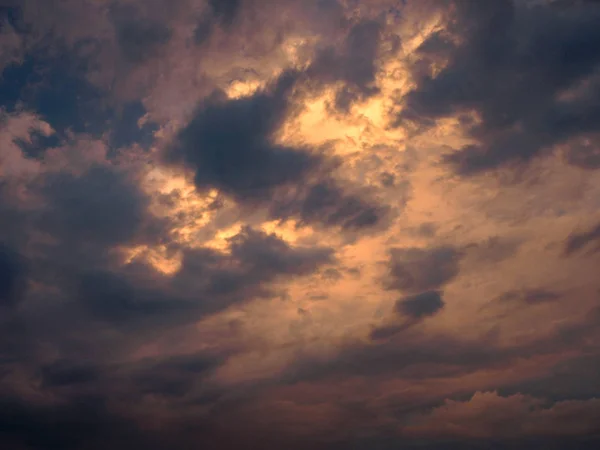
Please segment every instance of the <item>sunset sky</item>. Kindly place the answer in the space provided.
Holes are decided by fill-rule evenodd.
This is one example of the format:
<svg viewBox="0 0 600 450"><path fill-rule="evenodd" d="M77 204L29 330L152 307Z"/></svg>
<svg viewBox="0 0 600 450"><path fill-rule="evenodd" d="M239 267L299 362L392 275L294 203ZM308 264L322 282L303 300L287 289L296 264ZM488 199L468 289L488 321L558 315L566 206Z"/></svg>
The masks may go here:
<svg viewBox="0 0 600 450"><path fill-rule="evenodd" d="M598 449L600 439L600 1L585 0L0 0L0 448L8 450L238 450L319 450Z"/></svg>

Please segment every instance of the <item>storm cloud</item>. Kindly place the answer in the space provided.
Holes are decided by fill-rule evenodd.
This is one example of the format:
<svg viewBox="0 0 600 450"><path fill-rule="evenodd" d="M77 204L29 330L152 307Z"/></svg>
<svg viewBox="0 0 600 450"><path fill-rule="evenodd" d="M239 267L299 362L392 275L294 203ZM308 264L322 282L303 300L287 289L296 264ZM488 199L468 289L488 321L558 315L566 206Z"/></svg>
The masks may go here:
<svg viewBox="0 0 600 450"><path fill-rule="evenodd" d="M440 73L433 76L421 67L417 72L417 87L404 98L406 105L398 120L414 120L425 123L445 117L474 113L479 116L467 128L475 143L464 147L447 156L447 161L453 164L460 173L471 174L519 161L527 161L544 151L552 151L556 145L597 132L598 102L598 81L595 72L600 62L597 49L600 44L600 34L596 25L599 12L593 1L564 7L543 5L533 6L508 0L501 0L489 6L470 1L454 1L453 15L448 29L432 34L418 50L432 66L437 61L447 61ZM580 155L577 160L586 165Z"/></svg>

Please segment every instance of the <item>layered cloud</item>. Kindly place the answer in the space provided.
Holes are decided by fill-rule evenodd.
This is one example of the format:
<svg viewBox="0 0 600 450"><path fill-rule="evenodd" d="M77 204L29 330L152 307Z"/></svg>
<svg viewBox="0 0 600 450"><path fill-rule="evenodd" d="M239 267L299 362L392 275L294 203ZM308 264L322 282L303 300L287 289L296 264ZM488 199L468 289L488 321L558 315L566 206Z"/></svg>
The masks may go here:
<svg viewBox="0 0 600 450"><path fill-rule="evenodd" d="M596 272L600 234L598 163L600 5L594 1L348 0L271 1L239 0L11 0L0 3L0 447L9 449L200 448L314 449L597 448L599 441L600 286Z"/></svg>

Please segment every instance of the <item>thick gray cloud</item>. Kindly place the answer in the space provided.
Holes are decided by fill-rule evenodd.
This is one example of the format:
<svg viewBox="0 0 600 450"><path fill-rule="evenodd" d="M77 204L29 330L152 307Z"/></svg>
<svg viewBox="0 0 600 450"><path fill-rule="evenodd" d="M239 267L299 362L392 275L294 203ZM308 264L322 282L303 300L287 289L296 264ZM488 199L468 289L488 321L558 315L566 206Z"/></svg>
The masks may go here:
<svg viewBox="0 0 600 450"><path fill-rule="evenodd" d="M141 229L153 218L147 211L150 200L125 173L121 173L113 168L98 166L91 168L81 175L62 173L50 174L39 188L47 200L48 204L40 219L40 227L53 235L65 240L83 243L95 243L106 246L112 246L132 241L140 231L151 231ZM158 221L153 225L158 226Z"/></svg>
<svg viewBox="0 0 600 450"><path fill-rule="evenodd" d="M321 162L319 155L311 155L304 149L281 146L272 143L272 137L284 120L288 105L286 97L294 85L297 74L291 72L282 76L269 92L260 92L250 97L232 100L216 100L200 106L191 122L180 132L178 141L170 157L181 158L196 170L195 181L199 188L214 187L243 200L264 200L272 195L274 190L278 187L300 182L310 170L315 169Z"/></svg>
<svg viewBox="0 0 600 450"><path fill-rule="evenodd" d="M200 309L207 312L212 312L223 309L235 303L257 297L270 295L268 284L279 277L308 275L322 265L333 262L334 258L332 249L325 247L303 248L293 248L279 238L246 227L243 231L230 241L230 253L226 255L206 249L192 250L186 252L181 270L174 276L173 283L178 290L192 293L198 300Z"/></svg>
<svg viewBox="0 0 600 450"><path fill-rule="evenodd" d="M568 238L565 245L564 253L567 257L582 250L587 247L592 247L591 250L595 252L599 249L598 241L600 241L600 224L587 231L571 234Z"/></svg>
<svg viewBox="0 0 600 450"><path fill-rule="evenodd" d="M421 62L415 69L417 87L404 98L405 107L399 118L399 122L415 120L425 125L438 118L475 111L480 115L481 123L464 122L477 144L464 147L446 158L463 174L471 174L513 162L526 161L558 144L598 131L598 119L600 115L598 82L593 76L600 63L597 49L600 45L600 32L597 26L600 16L599 4L592 2L561 8L546 4L532 6L508 0L498 1L488 5L481 2L466 0L452 2L455 8L450 27L433 35L420 46ZM439 74L432 76L427 66L445 58L448 62ZM591 83L570 96L563 95L566 91L582 87L581 83L591 77ZM585 160L580 154L576 160L585 165ZM461 37L457 44L454 36Z"/></svg>
<svg viewBox="0 0 600 450"><path fill-rule="evenodd" d="M497 301L503 303L512 303L526 305L534 305L557 301L562 297L558 293L543 289L525 289L527 290L515 291L510 291L506 292L497 298Z"/></svg>
<svg viewBox="0 0 600 450"><path fill-rule="evenodd" d="M321 224L325 226L340 227L345 230L364 230L382 225L391 217L392 212L389 207L379 204L377 200L368 198L368 196L346 191L333 180L326 180L317 183L301 191L295 196L290 199L285 198L280 201L276 201L271 207L271 214L278 218L299 217L303 223L316 224Z"/></svg>
<svg viewBox="0 0 600 450"><path fill-rule="evenodd" d="M290 107L289 98L303 74L291 71L281 75L272 86L249 97L238 99L225 99L217 94L200 106L190 123L180 132L176 143L167 156L172 163L180 160L195 169L195 181L198 189L217 188L233 197L242 204L264 206L274 218L299 217L302 222L336 226L346 229L367 229L383 223L390 210L375 200L347 191L330 177L329 172L340 163L312 149L289 147L273 143L273 138L285 119Z"/></svg>
<svg viewBox="0 0 600 450"><path fill-rule="evenodd" d="M341 50L331 47L324 48L317 56L307 71L308 76L314 81L325 83L343 82L344 86L336 93L335 106L342 111L347 111L354 101L368 97L380 92L375 83L375 77L377 69L376 59L381 37L382 24L376 21L369 20L357 22L349 30Z"/></svg>
<svg viewBox="0 0 600 450"><path fill-rule="evenodd" d="M415 319L419 319L434 315L440 311L444 306L444 302L440 291L428 291L423 293L411 296L398 300L395 305L395 310L399 313Z"/></svg>
<svg viewBox="0 0 600 450"><path fill-rule="evenodd" d="M412 167L390 141L380 153L376 126L364 128L355 144L365 147L345 159L333 157L327 147L280 143L280 136L303 105L334 87L335 118L363 126L352 115L354 104L379 93L380 61L394 55L413 70L415 89L406 96L401 120L426 128L439 118L456 115L478 144L447 158L466 174L533 157L565 141L568 162L583 168L598 168L599 81L593 73L597 66L597 5L575 1L526 9L524 1L489 3L470 0L408 2L314 0L298 6L289 1L221 0L0 0L0 86L1 121L17 118L50 126L17 134L2 126L0 161L0 233L0 447L12 450L189 449L371 449L582 448L579 442L539 438L530 442L414 440L397 434L416 415L473 394L472 379L509 393L528 393L549 402L598 397L598 310L589 311L584 319L563 318L523 340L510 339L521 314L557 309L569 290L511 288L490 303L508 311L501 324L475 315L472 331L444 327L447 286L461 276L451 295L466 295L447 315L454 322L460 305L472 306L468 290L494 280L520 248L521 241L495 237L461 249L459 242L476 242L468 227L452 228L456 222L414 225L439 218L416 205L393 233L381 236L391 247L383 291L374 261L383 241L356 240L389 225L394 212L381 201L400 203L393 188L401 188ZM452 5L449 26L426 41L416 55L400 55L396 33L412 34L412 16L434 4ZM198 195L217 189L220 197L208 208L182 190L160 195L154 190L173 166L191 172ZM198 101L211 85L223 87L241 75L240 81L275 78L263 88L241 99L219 92ZM567 237L563 253L569 256L596 250L599 233L594 226ZM260 230L264 220L297 222L294 242ZM527 378L538 363L578 351L581 355ZM376 306L379 295L398 299L387 315ZM162 273L162 253L182 259ZM241 223L239 234L207 243L219 231L227 235ZM470 122L462 113L477 111L483 122ZM369 329L361 315L363 309L379 326ZM435 239L458 246L424 247ZM295 70L285 67L293 57L301 62ZM491 228L498 233L523 231ZM178 212L163 218L163 209Z"/></svg>
<svg viewBox="0 0 600 450"><path fill-rule="evenodd" d="M429 249L413 248L394 248L390 249L389 276L387 283L388 289L395 289L410 293L419 293L438 289L456 277L459 272L459 262L462 254L452 247L438 247Z"/></svg>
<svg viewBox="0 0 600 450"><path fill-rule="evenodd" d="M115 29L117 41L119 47L125 59L135 63L141 63L156 55L160 48L167 43L171 36L171 30L163 23L150 21L145 17L141 13L133 4L127 5L123 5L116 3L112 5L110 12Z"/></svg>
<svg viewBox="0 0 600 450"><path fill-rule="evenodd" d="M17 298L24 276L24 267L22 259L17 253L4 244L0 243L0 307L9 306L13 306L19 298Z"/></svg>

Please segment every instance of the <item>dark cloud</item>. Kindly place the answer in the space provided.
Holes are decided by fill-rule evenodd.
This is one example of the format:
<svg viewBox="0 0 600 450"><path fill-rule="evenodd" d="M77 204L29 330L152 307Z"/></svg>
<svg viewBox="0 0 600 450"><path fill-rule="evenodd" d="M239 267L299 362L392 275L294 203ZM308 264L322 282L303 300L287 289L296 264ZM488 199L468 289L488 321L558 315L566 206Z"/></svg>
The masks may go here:
<svg viewBox="0 0 600 450"><path fill-rule="evenodd" d="M346 191L331 179L317 183L300 192L295 198L275 203L270 211L275 217L284 218L296 216L300 218L303 223L318 223L328 226L337 226L347 230L363 230L374 227L382 223L392 214L389 207L383 206L373 199Z"/></svg>
<svg viewBox="0 0 600 450"><path fill-rule="evenodd" d="M391 248L384 285L398 300L383 325L366 331L358 323L328 324L329 314L345 314L346 302L335 298L357 289L356 301L377 296L381 286L368 284L373 269L351 248L333 249L317 240L337 231L354 239L387 225L394 211L379 202L399 184L402 163L385 172L397 156L380 154L372 164L349 159L356 182L344 178L344 161L329 155L328 149L279 144L280 131L306 98L334 86L337 111L348 112L353 104L377 93L378 57L388 55L386 37L391 19L403 21L403 5L373 14L381 2L310 1L298 10L278 1L212 0L144 1L9 0L11 7L0 6L0 39L15 32L18 52L0 55L0 103L10 119L24 113L19 127L41 118L57 131L49 137L43 127L12 136L11 130L0 130L11 154L9 176L0 180L0 447L12 450L69 450L195 448L390 449L527 448L523 443L448 441L399 439L406 421L451 399L470 399L473 379L510 393L526 393L552 401L598 397L598 310L591 310L581 322L565 318L518 342L504 335L515 324L476 322L475 330L491 328L478 337L421 326L445 308L443 289L459 276L460 268L504 261L516 254L520 243L497 237L467 247ZM443 1L454 5L449 29L437 33L420 47L413 91L406 96L403 120L427 127L441 117L458 116L478 145L449 157L464 174L532 157L557 144L564 144L567 160L580 167L598 168L597 124L600 83L591 76L598 63L597 5L525 8L509 2ZM323 22L333 28L316 46L316 57L304 71L286 71L270 85L245 98L229 98L221 91L203 100L186 125L179 123L178 98L188 70L219 85L274 41L273 54L259 55L261 78L278 63L290 36L307 43L298 52L301 60L310 55ZM162 169L162 149L169 163L192 169L199 194L216 188L220 195L208 208L176 192L151 198L144 188L148 169ZM176 137L144 153L129 146L152 147L157 127L145 107L172 100ZM559 301L564 294L543 288L506 291L492 304L535 305ZM265 218L313 226L293 244L257 228ZM545 374L532 362L535 379L518 379L520 364L539 356L553 358L576 350L583 356L561 362ZM565 244L565 255L596 249L600 232L593 228L571 235ZM224 248L202 247L211 234L249 219L252 224L224 242ZM155 251L184 258L173 273L164 273L149 263ZM527 443L533 448L577 448L576 443L535 439ZM407 232L429 241L438 228L426 223L414 229ZM154 204L183 211L178 217L155 217ZM178 233L193 232L207 222L191 247L180 242ZM287 281L306 284L296 300L285 291ZM381 379L407 385L378 394ZM190 43L201 7L205 7L194 37L205 49ZM481 123L462 114L474 110L481 116ZM250 301L264 300L258 316ZM273 11L278 15L274 31L268 19ZM311 437L292 436L287 430L307 432ZM173 128L165 127L160 135L171 139ZM200 95L195 84L184 97ZM363 178L379 185L356 186ZM249 367L254 358L262 358L259 367ZM141 250L130 261L129 249Z"/></svg>
<svg viewBox="0 0 600 450"><path fill-rule="evenodd" d="M153 132L157 130L157 125L149 120L139 123L146 111L140 101L133 101L115 105L108 102L108 93L90 83L87 79L88 61L73 54L53 53L32 50L21 63L12 65L5 69L0 80L0 102L8 113L23 109L34 111L58 133L47 136L41 134L33 135L31 142L19 142L28 156L40 158L48 147L56 147L68 137L68 132L84 133L99 137L108 132L111 146L115 148L119 148L137 143L147 149L153 141Z"/></svg>
<svg viewBox="0 0 600 450"><path fill-rule="evenodd" d="M496 300L503 303L514 303L528 305L536 305L555 301L561 298L560 294L548 290L540 289L526 289L528 290L516 291L511 291L504 293Z"/></svg>
<svg viewBox="0 0 600 450"><path fill-rule="evenodd" d="M404 323L400 324L394 324L375 327L372 329L369 335L370 339L375 341L380 340L384 340L392 337L396 335L409 328L413 324L409 323Z"/></svg>
<svg viewBox="0 0 600 450"><path fill-rule="evenodd" d="M321 163L321 157L309 153L304 149L281 146L272 143L272 137L284 120L288 104L286 97L293 85L297 75L290 73L281 77L271 91L259 92L251 97L232 100L209 102L199 108L191 122L180 132L176 146L173 150L171 157L181 158L196 170L195 179L198 188L215 187L241 200L264 201L271 197L275 188L300 182L313 169Z"/></svg>
<svg viewBox="0 0 600 450"><path fill-rule="evenodd" d="M448 30L434 34L419 48L423 58L416 74L417 88L406 96L399 121L415 120L425 125L438 118L474 111L479 114L482 121L468 125L471 136L479 143L462 148L448 157L448 161L456 165L459 172L469 174L497 167L512 162L525 161L570 139L596 131L600 110L597 105L600 91L594 82L586 88L579 84L592 75L600 62L597 49L600 44L600 31L596 25L600 17L600 9L597 4L589 3L560 10L545 5L527 6L508 0L503 0L487 6L475 1L454 1L455 13ZM432 76L423 63L448 60L440 74ZM569 96L564 95L567 89L581 88ZM453 37L459 35L460 44Z"/></svg>
<svg viewBox="0 0 600 450"><path fill-rule="evenodd" d="M7 246L0 242L0 307L7 306L14 306L18 298L19 291L25 275L24 261L22 260L21 256Z"/></svg>
<svg viewBox="0 0 600 450"><path fill-rule="evenodd" d="M325 247L305 248L298 247L294 248L273 234L269 235L246 227L242 232L232 239L230 247L232 257L237 259L241 265L248 268L252 274L267 279L275 275L301 275L311 273L321 264L333 262L333 249Z"/></svg>
<svg viewBox="0 0 600 450"><path fill-rule="evenodd" d="M177 300L162 297L164 294L143 286L134 286L124 277L106 272L86 272L80 277L77 295L86 309L96 318L116 324L122 323L126 324L151 317L158 317L167 322L170 314L182 309L186 306Z"/></svg>
<svg viewBox="0 0 600 450"><path fill-rule="evenodd" d="M230 27L235 19L239 13L242 4L242 0L210 0L208 2L213 14L219 21L224 27Z"/></svg>
<svg viewBox="0 0 600 450"><path fill-rule="evenodd" d="M397 300L394 306L394 312L397 317L393 317L392 323L385 325L373 327L369 335L371 340L375 341L388 339L408 330L422 321L427 318L435 315L441 311L445 305L442 291L426 291L421 293L408 296Z"/></svg>
<svg viewBox="0 0 600 450"><path fill-rule="evenodd" d="M347 111L354 101L373 95L379 91L375 83L375 78L377 70L376 59L380 41L382 25L376 21L367 20L358 22L351 27L346 37L344 44L341 49L330 47L323 49L317 56L307 71L308 76L314 81L325 83L343 82L344 86L336 94L335 107L342 111Z"/></svg>
<svg viewBox="0 0 600 450"><path fill-rule="evenodd" d="M492 236L483 241L471 244L466 247L467 254L471 254L479 264L485 262L492 263L498 263L516 255L520 247L521 243L519 240L507 238L499 236Z"/></svg>
<svg viewBox="0 0 600 450"><path fill-rule="evenodd" d="M232 304L261 296L267 296L271 294L267 284L280 277L308 275L322 265L334 262L333 250L326 247L301 248L291 246L274 235L269 235L246 227L242 232L230 240L230 254L226 255L206 249L186 251L182 268L175 276L174 283L181 290L195 293L201 303L198 307L206 313L224 309Z"/></svg>
<svg viewBox="0 0 600 450"><path fill-rule="evenodd" d="M500 388L498 392L504 395L512 395L519 393L547 399L551 402L556 402L568 400L583 400L600 397L600 354L592 353L562 361L556 364L545 374Z"/></svg>
<svg viewBox="0 0 600 450"><path fill-rule="evenodd" d="M198 23L194 32L195 42L200 45L208 41L213 33L216 26L220 25L223 30L230 31L239 15L242 7L242 0L208 0L208 9Z"/></svg>
<svg viewBox="0 0 600 450"><path fill-rule="evenodd" d="M113 117L110 122L112 126L110 130L110 145L114 148L120 148L129 146L133 144L137 144L146 149L153 143L154 134L158 129L158 125L150 120L146 120L146 109L140 101L133 101L125 104L115 109Z"/></svg>
<svg viewBox="0 0 600 450"><path fill-rule="evenodd" d="M102 373L101 369L89 362L77 361L71 361L62 359L41 367L40 372L42 386L45 388L54 388L78 386L98 380Z"/></svg>
<svg viewBox="0 0 600 450"><path fill-rule="evenodd" d="M462 256L460 252L450 247L438 247L429 249L411 248L394 248L390 250L389 277L387 284L388 289L394 289L412 293L418 293L426 291L435 291L456 277L459 272L459 261Z"/></svg>
<svg viewBox="0 0 600 450"><path fill-rule="evenodd" d="M68 130L98 134L104 131L110 115L105 102L104 92L91 84L87 79L87 61L75 55L57 50L52 52L32 49L20 64L14 64L5 69L0 80L0 102L8 112L13 112L19 107L34 111L52 126L61 136Z"/></svg>
<svg viewBox="0 0 600 450"><path fill-rule="evenodd" d="M290 380L303 380L325 379L329 377L342 375L379 376L383 375L390 376L422 379L431 376L436 377L443 373L447 375L471 372L483 367L491 367L504 364L514 356L515 348L508 351L494 349L492 339L484 339L480 342L461 341L446 336L426 337L400 332L409 329L404 323L374 329L371 334L372 341L368 344L360 343L349 343L341 349L338 355L325 361L298 361L290 370Z"/></svg>
<svg viewBox="0 0 600 450"><path fill-rule="evenodd" d="M395 176L393 173L387 172L382 172L380 176L380 180L381 184L385 187L393 187L395 184Z"/></svg>
<svg viewBox="0 0 600 450"><path fill-rule="evenodd" d="M348 376L357 375L367 377L387 376L409 380L456 376L483 370L508 368L515 361L536 356L549 355L569 349L587 347L596 337L600 320L599 309L594 309L582 320L556 326L549 334L525 343L503 345L499 342L497 333L492 330L476 339L458 339L444 333L440 334L423 333L409 323L392 324L371 330L371 341L351 341L342 346L335 357L299 360L291 365L283 380L288 382L331 379L341 375ZM594 349L592 344L590 351Z"/></svg>
<svg viewBox="0 0 600 450"><path fill-rule="evenodd" d="M197 354L181 356L145 365L135 370L132 381L139 389L141 394L149 394L167 397L187 397L187 401L194 401L194 385L201 381L210 374L226 360L226 355ZM221 394L214 391L211 396L206 396L207 392L199 391L200 398L195 400L215 401Z"/></svg>
<svg viewBox="0 0 600 450"><path fill-rule="evenodd" d="M107 445L113 448L126 449L131 443L148 448L155 448L152 439L147 439L137 425L132 421L111 412L101 399L93 398L80 398L75 402L68 402L53 406L34 405L15 399L8 398L0 400L0 441L17 450L49 450L53 449L78 450L83 448L96 449L106 448Z"/></svg>
<svg viewBox="0 0 600 450"><path fill-rule="evenodd" d="M162 330L196 321L205 316L225 309L234 304L274 295L270 284L280 278L307 276L320 267L335 261L332 249L325 247L293 247L274 235L269 235L246 227L241 233L230 239L228 252L221 252L206 248L185 251L182 266L172 277L166 277L148 266L131 264L125 269L104 258L90 258L82 268L68 259L70 273L66 276L59 271L50 278L67 299L70 310L69 315L75 314L81 320L104 323L125 333L133 332L140 333L144 330ZM55 260L65 257L61 248L54 248L49 256ZM55 269L47 267L48 274L52 274Z"/></svg>
<svg viewBox="0 0 600 450"><path fill-rule="evenodd" d="M444 302L440 291L429 291L411 296L398 300L395 305L395 310L400 314L416 319L421 319L430 316L432 316L439 312L444 306Z"/></svg>
<svg viewBox="0 0 600 450"><path fill-rule="evenodd" d="M152 21L143 15L141 10L137 9L133 4L129 5L114 3L111 9L111 16L115 28L117 43L125 59L135 63L141 63L157 55L157 53L169 40L171 36L171 31L164 23L156 21Z"/></svg>
<svg viewBox="0 0 600 450"><path fill-rule="evenodd" d="M269 89L257 93L250 97L230 100L210 99L197 111L193 119L179 134L177 142L168 156L172 162L181 159L195 170L195 182L199 189L217 188L237 199L242 204L256 204L266 206L274 218L298 217L305 223L321 223L327 226L339 226L346 229L364 229L378 225L389 212L387 208L354 194L346 192L340 185L330 178L327 172L340 162L326 159L322 154L303 148L295 148L274 144L272 139L285 119L289 106L288 98L300 75L291 72L283 74ZM309 182L316 177L316 183Z"/></svg>
<svg viewBox="0 0 600 450"><path fill-rule="evenodd" d="M28 140L18 139L13 140L21 149L24 155L29 158L42 159L45 152L49 149L55 147L59 147L61 142L59 136L54 133L48 136L38 130L34 130L30 135Z"/></svg>
<svg viewBox="0 0 600 450"><path fill-rule="evenodd" d="M564 250L564 255L569 256L580 251L584 248L592 245L596 247L591 250L595 252L600 249L600 244L597 243L600 239L600 224L587 231L579 233L574 233L569 236L566 242Z"/></svg>
<svg viewBox="0 0 600 450"><path fill-rule="evenodd" d="M144 225L158 226L158 221L154 224L148 223L154 221L148 211L149 199L126 173L110 167L98 165L92 167L81 175L62 173L49 174L39 188L45 197L48 203L42 214L40 227L63 240L80 244L97 244L107 246L112 246L132 241L142 229Z"/></svg>

